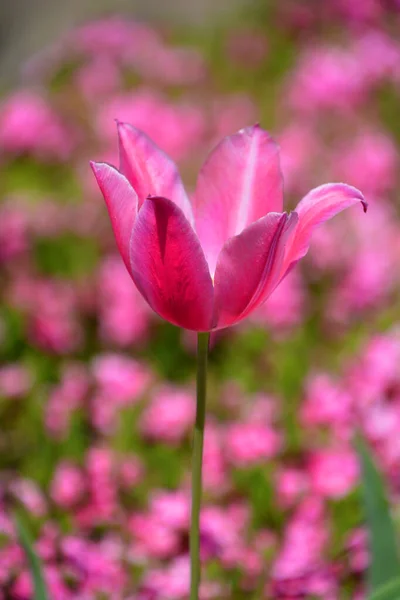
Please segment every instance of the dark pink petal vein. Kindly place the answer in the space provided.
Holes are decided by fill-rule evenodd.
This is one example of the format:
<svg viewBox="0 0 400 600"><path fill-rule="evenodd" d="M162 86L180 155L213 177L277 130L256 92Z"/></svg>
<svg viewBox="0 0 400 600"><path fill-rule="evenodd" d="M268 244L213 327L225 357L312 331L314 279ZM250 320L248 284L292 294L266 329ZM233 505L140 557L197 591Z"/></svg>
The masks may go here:
<svg viewBox="0 0 400 600"><path fill-rule="evenodd" d="M211 329L213 302L213 287L205 257L197 237L181 210L170 200L158 197L153 197L145 200L139 212L132 232L130 257L132 276L139 290L153 309L165 319L179 326L198 331Z"/></svg>

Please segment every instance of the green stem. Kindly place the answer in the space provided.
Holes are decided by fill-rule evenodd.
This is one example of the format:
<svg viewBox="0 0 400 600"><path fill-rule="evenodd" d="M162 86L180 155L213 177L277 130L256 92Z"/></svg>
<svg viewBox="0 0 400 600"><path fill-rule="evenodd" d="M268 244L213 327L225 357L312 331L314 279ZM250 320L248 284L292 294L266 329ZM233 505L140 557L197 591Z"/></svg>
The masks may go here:
<svg viewBox="0 0 400 600"><path fill-rule="evenodd" d="M192 504L191 517L190 540L191 575L190 596L190 600L198 600L198 596L200 581L200 512L202 489L202 465L205 422L206 394L207 364L210 333L198 333L197 376L197 394L196 417L193 442L192 469Z"/></svg>
<svg viewBox="0 0 400 600"><path fill-rule="evenodd" d="M25 527L24 523L18 514L14 514L14 521L21 546L22 546L26 556L33 584L34 592L34 600L49 600L49 597L44 579L42 564L34 548L29 532Z"/></svg>

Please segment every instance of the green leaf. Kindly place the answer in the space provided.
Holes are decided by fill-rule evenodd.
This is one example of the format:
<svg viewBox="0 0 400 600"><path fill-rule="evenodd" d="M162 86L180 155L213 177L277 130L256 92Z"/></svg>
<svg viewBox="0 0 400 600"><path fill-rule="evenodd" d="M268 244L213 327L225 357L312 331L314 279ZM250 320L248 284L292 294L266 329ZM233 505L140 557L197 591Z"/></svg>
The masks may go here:
<svg viewBox="0 0 400 600"><path fill-rule="evenodd" d="M368 600L399 600L400 596L400 577L390 581L376 590L372 595L370 595Z"/></svg>
<svg viewBox="0 0 400 600"><path fill-rule="evenodd" d="M34 587L34 600L49 600L49 598L43 576L41 562L33 547L32 541L28 532L20 517L15 513L14 519L20 543L23 548L29 564L30 571L32 576Z"/></svg>
<svg viewBox="0 0 400 600"><path fill-rule="evenodd" d="M358 435L356 443L361 465L362 477L362 489L364 501L365 514L368 530L371 561L367 576L368 591L376 593L390 582L400 576L400 565L395 534L395 527L391 516L382 478L371 456L368 446L362 438Z"/></svg>

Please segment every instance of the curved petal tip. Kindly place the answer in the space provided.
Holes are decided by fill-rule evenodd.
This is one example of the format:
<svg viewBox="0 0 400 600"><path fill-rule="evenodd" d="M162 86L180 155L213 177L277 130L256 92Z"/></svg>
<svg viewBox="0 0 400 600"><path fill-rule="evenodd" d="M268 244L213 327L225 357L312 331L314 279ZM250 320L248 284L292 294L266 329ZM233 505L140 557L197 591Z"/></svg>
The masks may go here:
<svg viewBox="0 0 400 600"><path fill-rule="evenodd" d="M339 183L337 184L327 184L324 186L320 186L321 189L325 187L332 186L332 188L337 188L337 190L342 192L342 194L348 197L352 197L356 200L359 200L361 203L363 208L363 212L366 213L368 209L368 203L365 198L362 192L357 188L347 184L343 183Z"/></svg>
<svg viewBox="0 0 400 600"><path fill-rule="evenodd" d="M318 187L310 191L301 201L298 205L295 210L299 217L299 223L289 243L286 254L285 267L287 268L305 255L308 251L313 231L319 225L328 220L345 209L361 202L364 212L367 212L368 205L362 193L355 187L342 183L330 183Z"/></svg>

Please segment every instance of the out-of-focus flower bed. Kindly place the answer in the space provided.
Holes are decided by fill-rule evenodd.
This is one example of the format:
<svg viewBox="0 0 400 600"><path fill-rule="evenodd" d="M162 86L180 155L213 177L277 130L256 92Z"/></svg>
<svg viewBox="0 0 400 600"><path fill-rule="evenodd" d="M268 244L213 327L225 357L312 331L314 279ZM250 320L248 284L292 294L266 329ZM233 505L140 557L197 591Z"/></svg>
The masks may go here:
<svg viewBox="0 0 400 600"><path fill-rule="evenodd" d="M187 598L189 580L188 535L191 430L194 418L195 338L156 319L135 289L116 250L105 208L88 165L89 158L117 162L114 119L125 120L143 129L181 165L189 187L208 150L222 136L259 120L281 143L287 200L294 205L311 187L327 181L345 181L362 189L371 206L368 215L361 219L357 207L318 230L307 259L290 274L251 322L215 335L210 362L210 386L204 464L205 499L202 517L203 599L363 599L362 575L369 562L360 506L358 465L351 441L357 426L369 439L388 481L395 514L400 500L400 291L399 146L400 142L400 4L394 0L335 0L299 2L284 0L209 35L172 35L141 23L111 17L79 27L23 67L24 86L0 99L0 600L30 600L32 589L25 558L15 539L11 516L16 505L25 512L43 562L52 600L176 600Z"/></svg>

